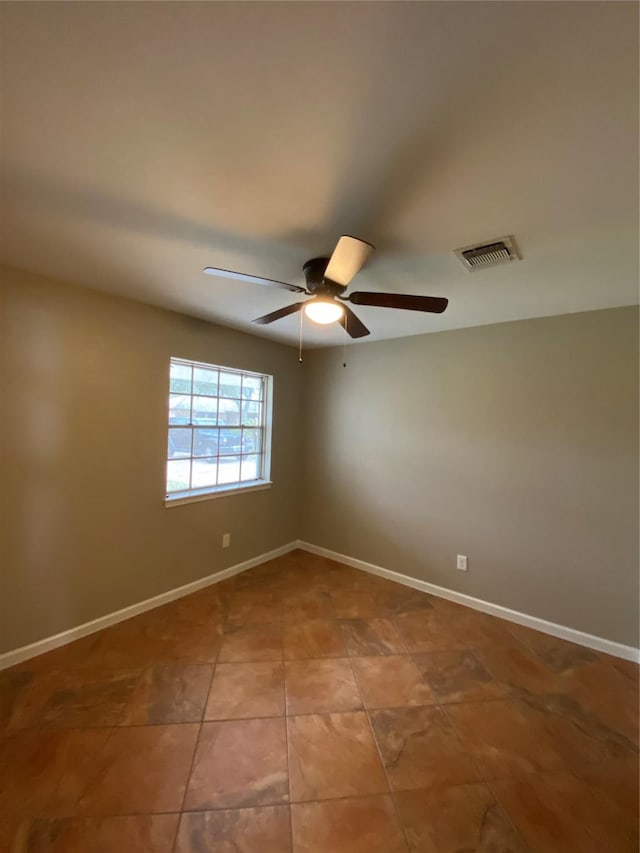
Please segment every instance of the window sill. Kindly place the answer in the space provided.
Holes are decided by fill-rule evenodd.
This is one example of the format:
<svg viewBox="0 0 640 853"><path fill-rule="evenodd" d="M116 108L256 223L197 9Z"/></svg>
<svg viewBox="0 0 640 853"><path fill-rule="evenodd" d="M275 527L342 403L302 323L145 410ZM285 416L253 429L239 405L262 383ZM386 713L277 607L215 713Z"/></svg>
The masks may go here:
<svg viewBox="0 0 640 853"><path fill-rule="evenodd" d="M238 486L237 484L227 487L219 487L214 490L200 490L192 492L178 492L173 495L165 497L165 508L173 507L185 504L224 497L230 495L236 495L268 489L272 486L272 481L263 480L246 486Z"/></svg>

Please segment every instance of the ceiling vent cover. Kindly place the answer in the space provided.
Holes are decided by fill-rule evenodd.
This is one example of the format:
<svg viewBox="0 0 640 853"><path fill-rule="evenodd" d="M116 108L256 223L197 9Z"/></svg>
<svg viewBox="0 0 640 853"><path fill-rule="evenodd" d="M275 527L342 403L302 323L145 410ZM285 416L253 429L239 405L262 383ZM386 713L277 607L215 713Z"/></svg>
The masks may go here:
<svg viewBox="0 0 640 853"><path fill-rule="evenodd" d="M477 269L506 263L520 259L513 237L507 236L484 243L465 247L455 250L455 254L467 270L472 271Z"/></svg>

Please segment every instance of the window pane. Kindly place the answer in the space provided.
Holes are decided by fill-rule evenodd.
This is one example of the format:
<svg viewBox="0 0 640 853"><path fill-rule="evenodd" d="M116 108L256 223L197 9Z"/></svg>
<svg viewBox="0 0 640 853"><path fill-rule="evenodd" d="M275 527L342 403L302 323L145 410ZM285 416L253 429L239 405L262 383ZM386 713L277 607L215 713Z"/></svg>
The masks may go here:
<svg viewBox="0 0 640 853"><path fill-rule="evenodd" d="M220 434L219 453L221 456L238 455L242 452L242 433L241 429L221 429Z"/></svg>
<svg viewBox="0 0 640 853"><path fill-rule="evenodd" d="M220 371L220 397L227 397L240 398L241 384L241 375L234 373L227 373Z"/></svg>
<svg viewBox="0 0 640 853"><path fill-rule="evenodd" d="M191 464L189 459L175 461L174 460L167 462L167 493L178 491L182 491L189 490L190 486L190 466Z"/></svg>
<svg viewBox="0 0 640 853"><path fill-rule="evenodd" d="M220 399L219 403L220 405L220 418L222 423L232 426L240 426L240 405L239 401L227 399Z"/></svg>
<svg viewBox="0 0 640 853"><path fill-rule="evenodd" d="M193 421L194 425L201 425L205 420L208 425L217 425L217 407L218 401L216 397L197 396L193 396Z"/></svg>
<svg viewBox="0 0 640 853"><path fill-rule="evenodd" d="M181 394L191 394L191 389L192 367L189 365L177 364L172 362L170 365L170 391Z"/></svg>
<svg viewBox="0 0 640 853"><path fill-rule="evenodd" d="M262 431L259 429L247 429L243 429L242 446L243 453L253 453L261 451Z"/></svg>
<svg viewBox="0 0 640 853"><path fill-rule="evenodd" d="M169 424L174 425L189 424L191 419L191 397L186 395L179 395L171 394L169 401Z"/></svg>
<svg viewBox="0 0 640 853"><path fill-rule="evenodd" d="M246 426L260 426L260 409L261 405L259 402L251 400L246 400L242 402L242 424Z"/></svg>
<svg viewBox="0 0 640 853"><path fill-rule="evenodd" d="M175 428L169 429L168 444L168 457L190 456L192 445L192 430L187 427L183 428Z"/></svg>
<svg viewBox="0 0 640 853"><path fill-rule="evenodd" d="M218 396L218 371L201 368L195 368L193 380L193 393L200 395Z"/></svg>
<svg viewBox="0 0 640 853"><path fill-rule="evenodd" d="M192 488L195 489L210 486L215 486L217 482L217 457L207 459L194 459L192 463Z"/></svg>
<svg viewBox="0 0 640 853"><path fill-rule="evenodd" d="M212 456L216 456L218 452L219 438L219 431L217 427L210 427L208 428L202 428L194 429L193 452L193 457Z"/></svg>
<svg viewBox="0 0 640 853"><path fill-rule="evenodd" d="M262 400L262 391L263 381L260 377L248 376L244 376L243 383L242 395L244 399Z"/></svg>
<svg viewBox="0 0 640 853"><path fill-rule="evenodd" d="M251 455L242 457L241 466L241 480L243 481L259 479L261 473L261 458L259 454L253 454Z"/></svg>
<svg viewBox="0 0 640 853"><path fill-rule="evenodd" d="M267 401L270 377L245 374L239 370L172 358L170 365L169 411L167 437L167 492L176 495L181 492L214 491L221 486L249 485L263 477L270 460L264 442L269 413L264 410Z"/></svg>
<svg viewBox="0 0 640 853"><path fill-rule="evenodd" d="M221 457L219 459L218 474L218 484L227 484L239 482L240 470L240 460L236 457L229 458Z"/></svg>

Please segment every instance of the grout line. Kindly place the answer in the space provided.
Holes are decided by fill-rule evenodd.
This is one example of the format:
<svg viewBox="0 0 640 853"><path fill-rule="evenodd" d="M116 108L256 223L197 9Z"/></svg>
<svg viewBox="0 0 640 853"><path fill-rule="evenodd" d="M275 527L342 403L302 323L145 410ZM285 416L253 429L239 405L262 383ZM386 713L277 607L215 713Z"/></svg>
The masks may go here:
<svg viewBox="0 0 640 853"><path fill-rule="evenodd" d="M191 778L199 745L209 698L217 666L217 662L222 646L222 640L218 646L212 666L208 689L205 699L203 703L198 732L195 743L189 770L186 777L185 786L179 818L177 822L171 852L175 853L181 823ZM225 605L223 605L223 610L225 609ZM223 630L223 639L224 637L224 628Z"/></svg>
<svg viewBox="0 0 640 853"><path fill-rule="evenodd" d="M291 793L291 761L289 737L288 727L287 704L286 679L284 663L282 666L282 674L284 701L284 713L283 722L285 733L285 741L287 768L288 798L287 809L288 809L290 840L290 846L292 852L293 850L293 826L291 804L292 800Z"/></svg>
<svg viewBox="0 0 640 853"><path fill-rule="evenodd" d="M211 812L233 812L250 811L265 808L287 808L291 805L300 805L312 803L338 802L356 799L361 800L389 796L393 799L393 795L397 793L408 793L418 791L431 790L424 787L418 788L402 788L392 791L384 791L362 794L351 794L344 796L296 800L289 803L284 803L280 801L250 805L234 806L214 806L207 808L198 808L178 810L114 812L110 813L98 812L80 814L76 813L58 813L54 816L47 817L16 815L20 820L44 820L52 822L71 820L77 821L92 820L98 818L133 817L151 817L163 815L175 815L179 817L184 814L199 814ZM480 780L469 782L457 783L445 787L464 787L468 785L482 785L490 788L492 793L491 784L498 782L517 782L531 778L544 776L548 773L564 773L573 776L567 769L558 771L532 771L516 776L495 777L489 780ZM3 817L12 816L7 813ZM573 777L580 781L579 777Z"/></svg>
<svg viewBox="0 0 640 853"><path fill-rule="evenodd" d="M496 781L504 781L506 780L493 779L489 781L485 781L482 783L486 788L495 802L505 815L517 838L522 842L525 849L527 848L524 835L516 824L511 814L495 792L492 784ZM517 781L512 778L505 781ZM536 774L525 774L528 775L538 775Z"/></svg>
<svg viewBox="0 0 640 853"><path fill-rule="evenodd" d="M180 813L180 817L177 824L173 844L171 850L175 853L180 825L182 818L182 814L185 810L185 806L187 795L189 788L189 784L193 771L196 756L202 732L203 723L201 721L195 742L190 766L186 778L184 791Z"/></svg>
<svg viewBox="0 0 640 853"><path fill-rule="evenodd" d="M405 831L395 799L387 771L374 730L369 711L364 701L361 688L352 662L352 658L348 657L349 664L352 674L360 699L367 722L373 743L375 747L388 789L385 795L389 797L401 831L406 847L407 853L410 849L409 840Z"/></svg>

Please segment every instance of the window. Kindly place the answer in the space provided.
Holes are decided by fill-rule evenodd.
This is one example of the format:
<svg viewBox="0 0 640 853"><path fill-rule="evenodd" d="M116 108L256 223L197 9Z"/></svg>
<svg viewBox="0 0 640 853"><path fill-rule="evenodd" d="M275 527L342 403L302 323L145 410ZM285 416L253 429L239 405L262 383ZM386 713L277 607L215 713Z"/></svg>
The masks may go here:
<svg viewBox="0 0 640 853"><path fill-rule="evenodd" d="M174 358L170 359L170 379L166 491L167 503L267 485L269 480L271 383L270 376Z"/></svg>

